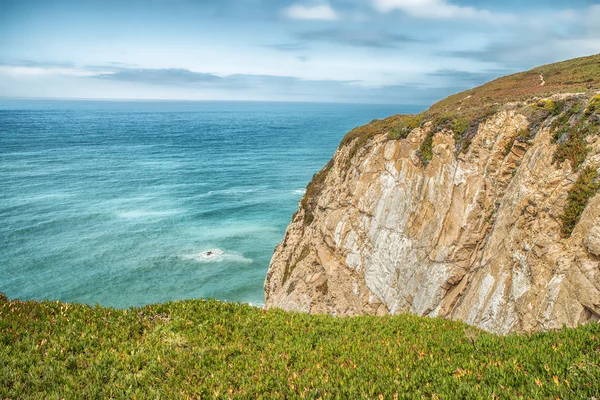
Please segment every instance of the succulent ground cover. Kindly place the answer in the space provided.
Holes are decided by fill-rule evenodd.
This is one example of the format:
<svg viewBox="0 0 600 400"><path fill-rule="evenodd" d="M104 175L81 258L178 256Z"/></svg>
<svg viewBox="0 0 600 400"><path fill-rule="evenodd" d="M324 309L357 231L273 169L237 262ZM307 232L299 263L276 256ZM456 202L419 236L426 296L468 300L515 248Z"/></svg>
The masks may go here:
<svg viewBox="0 0 600 400"><path fill-rule="evenodd" d="M531 398L591 398L600 394L600 324L591 324L574 329L524 335L495 336L458 322L407 315L381 317L369 316L338 318L330 316L289 313L278 310L265 311L248 305L199 300L181 301L123 310L57 302L10 301L4 296L0 301L0 399L37 398L244 398L432 398L445 399L468 398L496 399Z"/></svg>

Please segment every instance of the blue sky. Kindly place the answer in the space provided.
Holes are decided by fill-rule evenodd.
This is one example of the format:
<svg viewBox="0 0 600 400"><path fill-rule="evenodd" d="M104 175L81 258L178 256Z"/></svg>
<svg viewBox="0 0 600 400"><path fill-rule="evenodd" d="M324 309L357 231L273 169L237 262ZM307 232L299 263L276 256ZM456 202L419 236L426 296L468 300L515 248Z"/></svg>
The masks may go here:
<svg viewBox="0 0 600 400"><path fill-rule="evenodd" d="M569 58L600 53L600 2L583 0L560 1L406 0L60 0L0 0L0 97L21 97L311 101L411 104L426 104L502 75Z"/></svg>

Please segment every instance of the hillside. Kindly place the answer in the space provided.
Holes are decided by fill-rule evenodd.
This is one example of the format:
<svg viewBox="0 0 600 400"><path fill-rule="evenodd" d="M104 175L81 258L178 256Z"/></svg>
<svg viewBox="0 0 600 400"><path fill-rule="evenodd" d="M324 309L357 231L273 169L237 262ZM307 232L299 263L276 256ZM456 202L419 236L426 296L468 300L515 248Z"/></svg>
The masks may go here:
<svg viewBox="0 0 600 400"><path fill-rule="evenodd" d="M487 398L592 398L600 393L600 324L539 334L497 336L472 328L463 323L414 316L338 318L260 309L245 305L198 300L176 302L122 310L56 302L11 301L0 297L0 399L38 398L387 398Z"/></svg>
<svg viewBox="0 0 600 400"><path fill-rule="evenodd" d="M418 115L397 115L356 128L346 135L332 160L314 177L272 259L265 285L266 306L289 310L340 315L411 313L460 320L495 333L539 331L600 320L600 176L600 54L545 66L502 78L445 99Z"/></svg>

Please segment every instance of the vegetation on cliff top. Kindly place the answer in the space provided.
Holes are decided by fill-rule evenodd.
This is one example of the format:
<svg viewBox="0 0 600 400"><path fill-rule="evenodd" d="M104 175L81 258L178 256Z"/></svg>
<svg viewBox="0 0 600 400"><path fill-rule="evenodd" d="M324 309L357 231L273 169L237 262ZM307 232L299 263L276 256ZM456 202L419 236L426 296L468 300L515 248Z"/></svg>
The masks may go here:
<svg viewBox="0 0 600 400"><path fill-rule="evenodd" d="M429 124L429 131L422 141L418 153L423 164L427 165L433 157L433 139L436 133L446 130L453 132L456 145L456 154L467 151L481 123L505 107L514 107L531 121L526 137L521 135L518 139L527 143L534 138L542 126L551 118L556 118L560 123L553 127L557 149L553 160L559 165L568 159L576 170L583 162L589 150L586 141L587 136L600 132L600 95L591 95L600 89L600 54L592 56L580 58L543 66L524 72L500 78L478 87L451 96L432 105L428 110L416 115L395 115L354 129L346 135L340 144L340 148L350 146L345 168L349 168L355 155L368 144L371 138L378 134L387 133L389 138L394 140L405 139L413 129ZM315 194L319 194L331 165L329 164L309 185L301 206L306 213L305 224L312 223L316 200L310 198ZM585 110L571 108L573 104L568 101L554 101L543 98L559 93L589 93L586 97L591 98ZM574 114L577 123L572 122Z"/></svg>
<svg viewBox="0 0 600 400"><path fill-rule="evenodd" d="M480 331L463 323L406 315L391 317L362 316L349 318L268 311L246 305L198 300L176 302L122 310L56 302L9 301L4 297L0 302L0 398L287 398L448 398L510 399L515 398L589 398L600 395L600 325L594 324L552 332L501 337Z"/></svg>
<svg viewBox="0 0 600 400"><path fill-rule="evenodd" d="M349 159L376 133L389 132L391 139L405 138L411 130L428 121L432 123L431 130L435 133L447 129L454 132L458 151L466 150L479 125L492 115L499 111L507 104L525 102L535 98L544 98L559 93L589 93L600 89L600 54L593 56L575 59L539 67L526 72L519 73L500 78L480 86L448 97L434 104L426 111L417 115L397 115L381 120L376 120L362 127L356 128L345 137L339 147L343 147L352 142L356 137L360 137L362 143L354 143ZM539 100L532 103L534 107L525 112L538 111L534 122L539 122L551 115L555 116L561 113L560 105L556 102L545 100ZM589 104L587 114L600 112L600 102L597 95ZM533 131L540 126L532 126ZM542 86L541 76L545 80Z"/></svg>

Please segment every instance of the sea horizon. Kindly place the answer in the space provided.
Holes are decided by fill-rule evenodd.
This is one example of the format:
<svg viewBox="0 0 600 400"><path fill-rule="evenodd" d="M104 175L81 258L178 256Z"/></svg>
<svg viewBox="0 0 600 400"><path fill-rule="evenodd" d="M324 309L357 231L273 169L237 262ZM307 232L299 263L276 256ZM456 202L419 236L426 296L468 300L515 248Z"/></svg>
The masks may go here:
<svg viewBox="0 0 600 400"><path fill-rule="evenodd" d="M263 305L263 280L274 248L280 242L309 180L329 161L342 138L351 128L394 114L420 111L419 106L328 103L209 101L10 100L0 99L0 218L4 222L0 234L4 249L0 258L0 291L13 298L78 302L123 308L157 302L195 298L209 298Z"/></svg>
<svg viewBox="0 0 600 400"><path fill-rule="evenodd" d="M175 98L171 99L151 98L96 98L92 97L88 98L34 97L4 97L0 96L0 101L59 101L71 101L75 102L79 101L90 102L96 101L101 102L172 102L225 103L258 103L281 104L320 104L343 105L381 106L389 106L406 107L417 110L415 114L430 107L430 103L426 104L385 102L355 102L351 101L345 102L340 101L294 100L267 100L253 99L241 100L219 99L195 99Z"/></svg>

